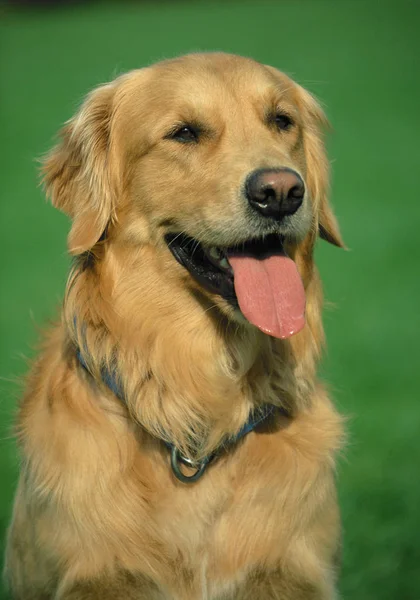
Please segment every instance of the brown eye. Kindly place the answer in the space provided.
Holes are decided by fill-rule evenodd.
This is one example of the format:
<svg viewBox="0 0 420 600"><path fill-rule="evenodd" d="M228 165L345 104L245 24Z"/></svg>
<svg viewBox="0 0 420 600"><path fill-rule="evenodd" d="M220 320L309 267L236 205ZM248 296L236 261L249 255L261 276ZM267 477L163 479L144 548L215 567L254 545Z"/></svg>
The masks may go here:
<svg viewBox="0 0 420 600"><path fill-rule="evenodd" d="M293 124L293 122L291 118L287 115L283 113L277 113L274 118L274 120L278 129L282 131L286 131L290 129Z"/></svg>
<svg viewBox="0 0 420 600"><path fill-rule="evenodd" d="M183 125L173 132L168 135L167 137L181 143L197 143L199 138L199 130L195 127L191 125Z"/></svg>

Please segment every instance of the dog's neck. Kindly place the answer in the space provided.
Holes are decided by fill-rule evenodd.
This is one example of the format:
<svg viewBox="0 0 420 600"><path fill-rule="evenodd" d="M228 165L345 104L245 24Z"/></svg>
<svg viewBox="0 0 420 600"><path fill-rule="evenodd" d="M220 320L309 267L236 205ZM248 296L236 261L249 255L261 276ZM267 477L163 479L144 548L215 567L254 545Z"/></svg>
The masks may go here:
<svg viewBox="0 0 420 600"><path fill-rule="evenodd" d="M155 257L145 249L134 258L108 249L101 262L77 263L70 278L65 305L66 322L73 342L86 353L91 369L99 377L103 366L117 371L129 411L138 422L153 435L162 437L163 432L187 457L193 447L195 458L209 454L228 435L235 435L247 420L252 409L266 403L282 406L292 413L307 401L311 381L300 374L301 368L294 357L294 349L292 343L276 341L250 326L230 322L215 308L205 311L197 299L182 285L163 279L160 286L146 285L156 273Z"/></svg>

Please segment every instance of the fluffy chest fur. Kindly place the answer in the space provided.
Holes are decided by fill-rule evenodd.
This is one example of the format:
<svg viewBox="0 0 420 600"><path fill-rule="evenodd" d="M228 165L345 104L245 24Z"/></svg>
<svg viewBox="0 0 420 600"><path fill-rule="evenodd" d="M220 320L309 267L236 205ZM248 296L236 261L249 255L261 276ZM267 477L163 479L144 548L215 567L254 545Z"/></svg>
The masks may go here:
<svg viewBox="0 0 420 600"><path fill-rule="evenodd" d="M55 556L72 565L67 577L88 577L97 572L112 572L117 568L147 577L168 593L167 598L192 599L228 597L219 594L238 594L248 580L263 570L284 569L286 573L298 573L301 562L311 562L316 578L322 578L325 564L336 551L338 521L333 482L333 456L341 437L340 421L321 388L316 390L311 406L292 417L280 416L269 426L250 434L235 448L210 466L199 484L186 486L176 480L170 470L168 451L164 446L129 420L122 405L114 405L112 395L92 384L83 373L76 374L60 361L53 366L47 390L56 386L71 393L52 400L48 393L36 403L28 403L21 419L22 428L30 421L32 434L27 440L26 453L31 459L23 494L37 516L32 535L43 542L53 572L59 569ZM50 432L48 448L34 470L37 450L46 432ZM51 532L52 520L60 521L60 527Z"/></svg>

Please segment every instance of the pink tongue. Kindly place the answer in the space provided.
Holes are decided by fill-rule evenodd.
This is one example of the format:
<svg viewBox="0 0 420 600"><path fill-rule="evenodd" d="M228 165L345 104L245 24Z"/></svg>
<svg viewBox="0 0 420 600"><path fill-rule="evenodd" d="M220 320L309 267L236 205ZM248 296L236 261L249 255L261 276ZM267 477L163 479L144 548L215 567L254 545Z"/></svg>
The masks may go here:
<svg viewBox="0 0 420 600"><path fill-rule="evenodd" d="M279 338L287 338L299 332L305 324L305 294L303 284L294 261L285 255L274 255L262 260L249 256L229 255L229 262L234 272L234 286L241 311L247 320L264 332Z"/></svg>

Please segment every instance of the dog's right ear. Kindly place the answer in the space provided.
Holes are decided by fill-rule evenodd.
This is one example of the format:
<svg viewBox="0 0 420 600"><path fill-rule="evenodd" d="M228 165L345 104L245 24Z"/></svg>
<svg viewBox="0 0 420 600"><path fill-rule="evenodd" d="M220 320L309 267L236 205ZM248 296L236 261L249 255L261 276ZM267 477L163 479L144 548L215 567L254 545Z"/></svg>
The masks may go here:
<svg viewBox="0 0 420 600"><path fill-rule="evenodd" d="M54 206L62 210L72 218L72 226L68 238L68 245L71 253L77 255L93 247L105 230L108 222L114 218L117 192L116 163L113 159L110 135L115 84L107 84L96 89L88 96L78 113L65 125L60 133L61 141L44 159L42 171L45 188Z"/></svg>

